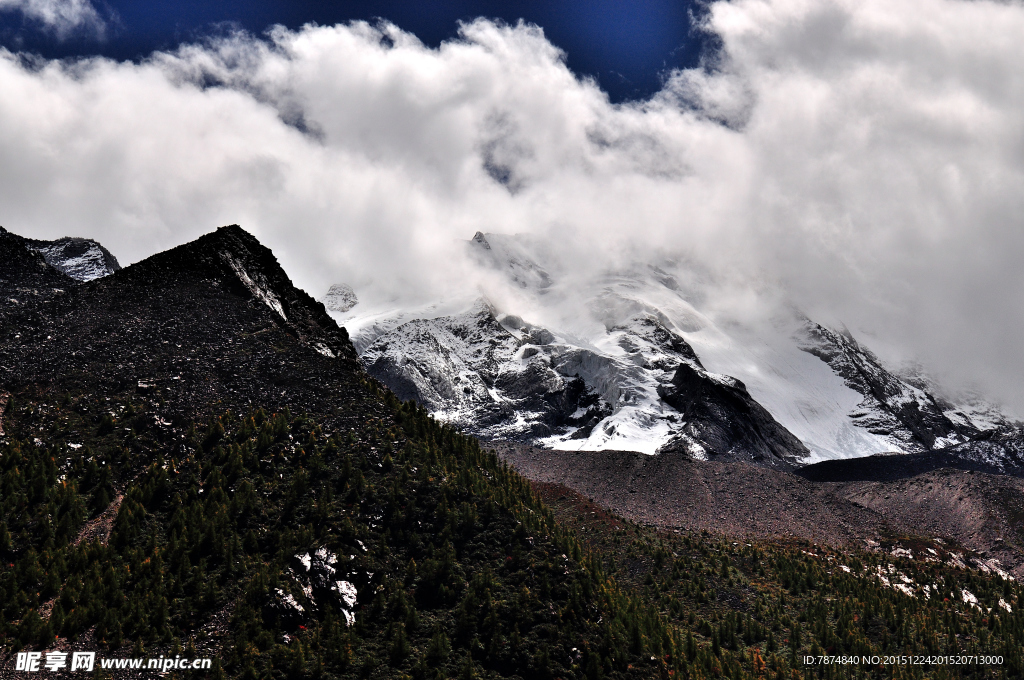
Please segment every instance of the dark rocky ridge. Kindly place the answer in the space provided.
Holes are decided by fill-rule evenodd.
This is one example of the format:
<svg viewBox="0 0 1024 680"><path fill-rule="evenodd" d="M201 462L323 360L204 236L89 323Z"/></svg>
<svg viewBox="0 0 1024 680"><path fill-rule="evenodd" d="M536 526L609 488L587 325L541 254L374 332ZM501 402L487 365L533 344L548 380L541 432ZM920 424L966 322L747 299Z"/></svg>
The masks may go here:
<svg viewBox="0 0 1024 680"><path fill-rule="evenodd" d="M988 442L976 441L950 449L912 454L881 454L860 458L825 461L803 467L795 471L797 475L812 481L829 482L870 481L888 482L911 478L935 470L944 469L1019 477L1024 477L1024 466L1019 461L1013 465L1009 456L988 459L978 454ZM1019 435L1011 442L1019 446L1021 442Z"/></svg>
<svg viewBox="0 0 1024 680"><path fill-rule="evenodd" d="M50 266L20 238L6 233L0 241L6 263L0 283L0 388L13 393L31 386L106 394L139 390L165 403L170 418L259 404L269 409L299 404L332 412L332 401L344 402L365 377L346 333L328 316L322 304L294 287L270 251L239 227L230 226L116 272L111 276L79 284Z"/></svg>
<svg viewBox="0 0 1024 680"><path fill-rule="evenodd" d="M776 469L792 470L801 458L810 454L803 443L773 418L769 412L752 398L741 381L731 378L727 381L710 375L697 364L683 362L677 369L670 384L659 387L658 393L664 401L682 414L684 424L679 433L661 449L662 453L688 452L693 443L700 444L712 460L734 462L741 461Z"/></svg>

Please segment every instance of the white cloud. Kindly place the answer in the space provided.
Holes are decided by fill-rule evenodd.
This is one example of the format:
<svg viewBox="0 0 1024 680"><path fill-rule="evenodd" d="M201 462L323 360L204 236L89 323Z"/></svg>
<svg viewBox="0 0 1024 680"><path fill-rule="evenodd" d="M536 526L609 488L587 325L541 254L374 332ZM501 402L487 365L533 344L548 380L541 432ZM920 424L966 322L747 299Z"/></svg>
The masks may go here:
<svg viewBox="0 0 1024 680"><path fill-rule="evenodd" d="M105 34L106 24L89 0L0 0L0 11L20 11L25 17L39 22L56 33L59 38L63 39L76 32L87 31L101 37Z"/></svg>
<svg viewBox="0 0 1024 680"><path fill-rule="evenodd" d="M721 38L723 50L708 68L673 73L662 93L645 102L613 106L593 82L576 78L538 28L477 21L463 27L461 39L432 50L394 26L351 25L274 31L263 41L242 34L127 65L100 59L26 66L17 55L3 53L0 67L0 223L16 232L47 238L72 233L97 237L128 262L195 237L221 224L239 222L273 248L297 282L317 295L338 280L353 284L362 295L433 296L465 274L453 243L478 231L532 232L569 251L573 266L666 251L682 251L728 279L779 282L809 312L875 331L874 344L915 353L1024 406L1024 361L1016 341L1024 331L1024 276L1019 263L1024 255L1024 71L1024 7L1019 3L935 0L737 0L713 4L705 29Z"/></svg>

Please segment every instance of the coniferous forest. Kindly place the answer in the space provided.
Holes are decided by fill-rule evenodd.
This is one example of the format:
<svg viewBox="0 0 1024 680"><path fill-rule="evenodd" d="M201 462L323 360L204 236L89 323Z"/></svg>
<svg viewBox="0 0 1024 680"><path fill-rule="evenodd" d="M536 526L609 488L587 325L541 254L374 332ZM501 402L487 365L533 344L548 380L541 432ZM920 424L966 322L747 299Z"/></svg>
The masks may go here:
<svg viewBox="0 0 1024 680"><path fill-rule="evenodd" d="M5 420L9 438L0 458L0 553L8 566L0 575L1 640L6 651L53 648L55 638L134 656L183 653L216 658L212 677L576 678L1021 677L1024 630L1018 583L945 563L846 553L808 544L746 543L719 536L675 534L629 523L557 495L547 504L540 492L478 444L366 381L366 401L388 417L359 418L348 431L325 432L315 418L291 412L228 412L195 424L177 441L163 441L144 399L92 400L86 395L21 394L11 398ZM318 550L357 591L353 603L320 586L304 565ZM1002 663L969 665L884 663L884 657L926 657L940 655L997 656ZM807 665L804 656L883 657L883 663ZM48 445L70 430L87 435L76 449Z"/></svg>

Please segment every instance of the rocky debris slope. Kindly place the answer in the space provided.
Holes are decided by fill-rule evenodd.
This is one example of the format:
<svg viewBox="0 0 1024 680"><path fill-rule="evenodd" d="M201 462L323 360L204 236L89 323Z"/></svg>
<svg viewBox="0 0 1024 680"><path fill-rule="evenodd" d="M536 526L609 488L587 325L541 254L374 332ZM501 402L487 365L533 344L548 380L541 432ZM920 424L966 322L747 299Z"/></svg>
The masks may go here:
<svg viewBox="0 0 1024 680"><path fill-rule="evenodd" d="M1024 478L950 469L939 469L883 480L814 481L782 470L768 470L747 464L697 460L673 453L653 457L622 451L580 452L550 451L518 443L491 443L501 458L532 481L560 484L629 519L666 528L762 538L798 537L842 548L877 546L880 539L891 536L935 537L957 543L989 559L995 559L1018 578L1024 577Z"/></svg>
<svg viewBox="0 0 1024 680"><path fill-rule="evenodd" d="M4 237L0 242L16 265L3 267L4 294L0 304L0 383L13 393L29 385L52 384L67 390L91 389L99 394L134 391L165 404L166 413L207 413L212 408L248 408L251 403L277 409L295 403L344 404L364 375L344 329L338 327L321 304L293 286L270 251L237 226L224 227L193 242L152 257L100 279L78 284L46 263L42 256Z"/></svg>

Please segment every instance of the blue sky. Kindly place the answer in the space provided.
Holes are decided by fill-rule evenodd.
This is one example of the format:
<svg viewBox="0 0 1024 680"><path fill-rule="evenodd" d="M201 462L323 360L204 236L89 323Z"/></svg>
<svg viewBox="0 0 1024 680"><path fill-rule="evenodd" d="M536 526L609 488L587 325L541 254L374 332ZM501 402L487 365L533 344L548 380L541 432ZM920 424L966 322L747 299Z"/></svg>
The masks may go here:
<svg viewBox="0 0 1024 680"><path fill-rule="evenodd" d="M590 2L559 0L449 0L441 2L388 2L365 0L323 2L272 0L245 1L161 0L134 1L112 0L92 3L105 26L102 39L94 31L80 30L63 35L41 29L40 23L17 11L0 12L0 43L13 51L36 52L48 58L100 54L120 60L139 58L239 26L257 35L275 23L294 29L312 21L324 26L356 20L387 19L433 47L456 35L458 22L482 16L514 23L520 19L542 26L548 39L567 53L567 64L577 74L593 76L615 101L644 98L660 89L665 74L671 69L696 65L701 51L701 34L691 29L692 13L700 10L687 0L595 0Z"/></svg>

